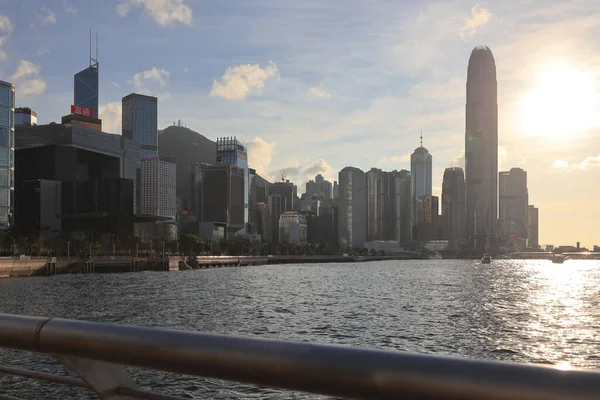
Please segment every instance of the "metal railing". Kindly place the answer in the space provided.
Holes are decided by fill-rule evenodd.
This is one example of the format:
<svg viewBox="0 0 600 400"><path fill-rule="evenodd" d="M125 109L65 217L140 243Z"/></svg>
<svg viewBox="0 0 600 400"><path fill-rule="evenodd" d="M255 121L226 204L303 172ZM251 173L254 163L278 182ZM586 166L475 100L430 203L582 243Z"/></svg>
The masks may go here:
<svg viewBox="0 0 600 400"><path fill-rule="evenodd" d="M600 372L573 370L567 371L549 367L511 363L479 361L437 356L259 339L73 320L0 314L0 347L49 354L78 375L81 379L1 366L1 373L89 389L94 391L104 400L141 398L163 400L179 398L142 390L136 387L124 365L169 372L242 382L252 384L340 397L366 399L393 399L404 398L427 399L591 399L600 396ZM15 399L9 396L0 395L0 399Z"/></svg>

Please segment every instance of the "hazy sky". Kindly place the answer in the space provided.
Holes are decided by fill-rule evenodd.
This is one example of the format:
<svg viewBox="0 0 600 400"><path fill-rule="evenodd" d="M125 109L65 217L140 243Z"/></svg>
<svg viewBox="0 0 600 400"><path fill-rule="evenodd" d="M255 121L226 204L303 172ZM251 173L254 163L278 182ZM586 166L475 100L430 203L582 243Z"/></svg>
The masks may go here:
<svg viewBox="0 0 600 400"><path fill-rule="evenodd" d="M540 243L600 245L600 97L600 3L590 0L565 2L560 0L505 2L363 0L243 1L149 0L60 1L0 0L0 78L16 84L18 106L30 106L38 112L40 124L58 120L70 111L74 74L88 65L89 28L100 34L100 114L106 131L120 133L120 98L134 91L159 96L159 127L163 128L180 118L182 123L214 140L218 136L235 136L249 144L251 164L264 176L277 180L284 168L288 177L300 184L320 172L333 181L341 168L350 165L362 168L409 169L409 154L419 145L419 132L423 130L424 144L433 155L434 193L439 193L444 168L463 163L465 83L468 58L474 45L489 45L495 57L498 72L500 171L517 165L528 171L530 203L540 207Z"/></svg>

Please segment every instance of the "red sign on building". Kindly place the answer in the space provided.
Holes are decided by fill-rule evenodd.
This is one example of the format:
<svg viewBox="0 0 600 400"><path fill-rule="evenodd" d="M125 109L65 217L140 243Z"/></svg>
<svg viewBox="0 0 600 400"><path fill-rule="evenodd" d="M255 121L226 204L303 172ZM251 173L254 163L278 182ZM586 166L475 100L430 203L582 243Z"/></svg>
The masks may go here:
<svg viewBox="0 0 600 400"><path fill-rule="evenodd" d="M89 116L89 117L93 116L92 108L90 108L79 106L71 105L71 114L73 114L85 116Z"/></svg>

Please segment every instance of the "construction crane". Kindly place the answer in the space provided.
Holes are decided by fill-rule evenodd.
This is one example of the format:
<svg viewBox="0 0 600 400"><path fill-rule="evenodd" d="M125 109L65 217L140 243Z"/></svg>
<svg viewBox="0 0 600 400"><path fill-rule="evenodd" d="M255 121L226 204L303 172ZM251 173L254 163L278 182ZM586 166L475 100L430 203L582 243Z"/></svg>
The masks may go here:
<svg viewBox="0 0 600 400"><path fill-rule="evenodd" d="M285 169L282 169L281 181L284 182L285 182L286 178L286 176Z"/></svg>

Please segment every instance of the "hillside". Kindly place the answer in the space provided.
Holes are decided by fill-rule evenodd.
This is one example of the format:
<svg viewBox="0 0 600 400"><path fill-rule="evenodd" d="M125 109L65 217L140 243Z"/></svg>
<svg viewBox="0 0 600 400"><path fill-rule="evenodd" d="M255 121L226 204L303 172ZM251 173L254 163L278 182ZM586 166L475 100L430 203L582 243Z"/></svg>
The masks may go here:
<svg viewBox="0 0 600 400"><path fill-rule="evenodd" d="M169 157L174 157L177 161L176 169L177 179L176 189L178 197L186 197L188 194L189 176L189 166L198 163L205 163L216 164L216 142L215 142L196 132L184 127L174 126L170 126L165 129L158 132L158 141L159 155Z"/></svg>

